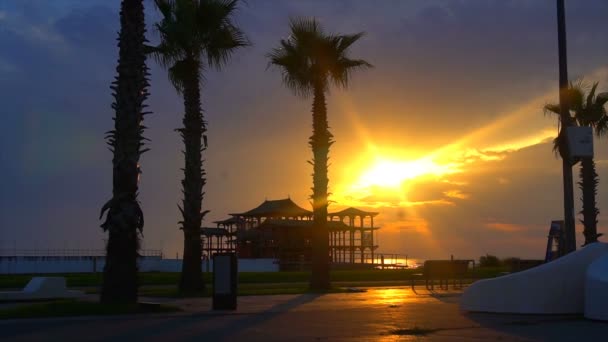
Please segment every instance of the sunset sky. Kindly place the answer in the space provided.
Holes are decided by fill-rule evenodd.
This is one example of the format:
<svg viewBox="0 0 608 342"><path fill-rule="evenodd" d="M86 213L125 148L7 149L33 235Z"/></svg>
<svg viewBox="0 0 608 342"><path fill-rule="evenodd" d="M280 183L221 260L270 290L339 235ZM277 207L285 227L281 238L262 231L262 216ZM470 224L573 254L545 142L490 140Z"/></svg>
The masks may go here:
<svg viewBox="0 0 608 342"><path fill-rule="evenodd" d="M328 96L328 119L336 142L330 151L331 212L350 206L378 211L380 251L420 258L456 257L477 258L485 253L542 259L550 221L563 217L561 162L552 152L552 139L557 133L556 117L543 115L542 105L557 100L557 47L555 1L500 0L490 1L375 1L249 0L238 10L237 21L254 45L237 52L223 72L208 71L201 95L208 125L209 148L204 158L208 179L203 207L211 211L204 224L253 208L266 199L290 198L307 209L312 185L309 145L312 99L298 98L282 85L280 71L267 67L266 54L288 35L289 16L316 16L328 32L350 33L365 31L367 35L353 47L352 56L368 60L375 68L356 73L348 90L332 89ZM113 126L110 85L115 75L119 0L9 0L0 2L0 111L3 129L0 140L0 248L102 248L104 235L99 227L98 211L111 194L111 156L102 137ZM140 200L145 213L144 249L162 249L169 257L182 250L182 234L178 227L183 143L174 129L180 127L183 105L162 69L150 59L151 81L149 105L154 114L147 117L145 136L151 139L150 151L141 158ZM570 80L600 81L600 91L608 91L608 2L603 0L566 1ZM600 179L598 199L600 232L608 234L608 140L596 140L596 163ZM149 0L146 5L149 40L158 41L151 25L160 18ZM582 226L577 219L577 245L582 243ZM578 189L575 193L576 212L581 210ZM573 172L578 181L578 165Z"/></svg>

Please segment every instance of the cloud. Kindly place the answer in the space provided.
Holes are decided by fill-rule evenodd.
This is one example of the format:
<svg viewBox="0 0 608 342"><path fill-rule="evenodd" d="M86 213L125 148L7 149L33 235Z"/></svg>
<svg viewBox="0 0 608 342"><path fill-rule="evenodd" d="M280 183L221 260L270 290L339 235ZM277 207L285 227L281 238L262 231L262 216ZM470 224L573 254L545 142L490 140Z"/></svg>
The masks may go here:
<svg viewBox="0 0 608 342"><path fill-rule="evenodd" d="M444 192L444 195L448 197L459 199L467 199L471 196L470 195L463 193L459 190L449 190Z"/></svg>
<svg viewBox="0 0 608 342"><path fill-rule="evenodd" d="M506 232L513 233L522 231L526 229L526 227L519 225L507 223L492 222L494 223L486 223L485 226L491 229L496 230L503 232Z"/></svg>
<svg viewBox="0 0 608 342"><path fill-rule="evenodd" d="M330 190L347 199L339 205L354 203L379 209L381 250L428 257L446 257L450 254L473 257L489 252L504 255L520 254L534 256L542 252L548 221L561 217L561 162L552 155L549 138L556 133L555 119L542 116L542 104L557 100L554 7L550 2L496 1L290 1L258 0L245 3L236 18L255 44L239 53L221 73L207 72L202 97L209 128L210 147L204 159L209 181L203 206L212 211L207 220L222 219L229 212L248 209L266 198L290 197L306 205L310 192L309 146L311 101L298 99L282 86L279 72L266 70L265 54L288 32L288 15L318 16L330 32L364 32L368 33L353 49L353 56L369 60L376 68L355 75L348 90L331 90L327 99L329 121L336 141L331 150ZM105 149L102 133L112 127L109 85L115 74L119 1L95 0L18 1L1 4L0 91L3 95L3 124L8 128L0 138L0 158L0 227L19 227L1 235L1 239L28 241L29 237L47 234L46 247L61 247L67 236L82 242L92 235L100 244L97 211L111 193L111 155ZM155 115L145 118L152 149L142 159L143 174L140 199L146 216L145 238L147 246L164 246L168 255L181 250L182 238L177 227L180 193L181 141L173 129L181 126L182 101L167 81L167 73L151 61L151 96L149 104ZM608 61L608 45L595 44L608 34L605 18L608 3L604 1L568 2L570 75L606 82L606 74L592 73ZM371 144L406 161L429 157L439 165L450 164L455 172L427 178L410 179L394 191L383 189L360 194L342 194L340 180L355 176L373 160L367 150ZM150 25L159 17L150 1L146 2L149 39L156 39ZM507 223L523 228L515 233L484 226L493 222ZM607 160L604 144L598 147L599 160ZM607 205L605 197L597 196L601 208ZM364 161L350 168L355 159ZM600 217L600 227L607 227Z"/></svg>

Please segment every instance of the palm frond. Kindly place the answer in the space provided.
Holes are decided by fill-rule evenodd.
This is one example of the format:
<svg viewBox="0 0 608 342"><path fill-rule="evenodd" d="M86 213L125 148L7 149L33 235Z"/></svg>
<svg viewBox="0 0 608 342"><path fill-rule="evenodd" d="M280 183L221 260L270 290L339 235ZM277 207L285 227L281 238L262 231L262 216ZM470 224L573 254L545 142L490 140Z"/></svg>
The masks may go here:
<svg viewBox="0 0 608 342"><path fill-rule="evenodd" d="M173 9L174 3L174 1L170 0L154 0L156 8L161 12L161 13L165 18L170 17Z"/></svg>
<svg viewBox="0 0 608 342"><path fill-rule="evenodd" d="M192 72L193 68L197 68L192 66L192 61L186 60L179 60L172 65L168 70L168 75L171 82L179 93L182 93L184 89L184 85L187 78Z"/></svg>
<svg viewBox="0 0 608 342"><path fill-rule="evenodd" d="M555 156L558 157L559 155L560 140L560 136L558 134L558 137L554 138L553 141L553 145L552 150Z"/></svg>
<svg viewBox="0 0 608 342"><path fill-rule="evenodd" d="M598 84L598 82L595 82L590 90L587 95L586 102L586 107L588 108L592 107L593 103L595 99L595 94Z"/></svg>
<svg viewBox="0 0 608 342"><path fill-rule="evenodd" d="M364 60L358 59L355 60L346 58L341 58L331 71L331 78L334 84L341 87L345 88L348 86L351 75L353 71L360 69L364 69L373 67L371 64Z"/></svg>
<svg viewBox="0 0 608 342"><path fill-rule="evenodd" d="M237 48L249 46L250 43L245 34L236 27L232 25L227 25L219 32L211 38L206 48L207 62L209 66L219 69L225 65Z"/></svg>
<svg viewBox="0 0 608 342"><path fill-rule="evenodd" d="M289 26L290 26L291 34L290 38L302 45L310 45L309 40L315 40L319 38L324 36L323 29L321 25L316 18L312 17L292 17L288 20L290 21Z"/></svg>
<svg viewBox="0 0 608 342"><path fill-rule="evenodd" d="M561 113L561 106L558 104L554 104L548 103L550 104L545 104L545 106L543 108L543 113L546 115L551 114L555 114L560 115Z"/></svg>
<svg viewBox="0 0 608 342"><path fill-rule="evenodd" d="M569 109L574 115L572 117L579 126L589 126L594 128L597 136L602 136L608 133L608 123L607 112L605 106L608 101L608 93L601 93L597 94L599 83L595 82L590 87L581 80L570 83L569 87L566 91ZM543 108L545 114L551 113L560 114L560 104L546 104Z"/></svg>
<svg viewBox="0 0 608 342"><path fill-rule="evenodd" d="M154 25L160 37L160 44L147 50L161 66L169 70L182 61L191 60L205 62L211 67L220 68L226 64L236 49L250 44L245 34L233 23L232 18L237 8L238 0L155 0L156 6L162 14L162 20ZM190 72L200 72L206 66L202 63L197 63L201 70ZM174 78L170 75L172 82L177 86Z"/></svg>
<svg viewBox="0 0 608 342"><path fill-rule="evenodd" d="M608 115L604 114L604 116L598 120L597 124L595 126L595 131L597 136L602 137L606 135L608 135Z"/></svg>
<svg viewBox="0 0 608 342"><path fill-rule="evenodd" d="M368 68L373 65L362 59L352 59L348 56L349 48L357 41L364 36L363 32L347 35L329 35L323 32L321 24L314 18L290 18L290 36L286 39L282 39L279 46L266 55L269 59L269 66L277 66L281 68L283 81L285 85L297 94L305 97L311 95L313 87L327 90L330 81L338 86L346 87L353 71L357 69Z"/></svg>
<svg viewBox="0 0 608 342"><path fill-rule="evenodd" d="M209 66L219 69L225 65L237 48L244 47L251 44L245 34L234 24L232 18L237 10L237 0L201 0L197 12L197 26L200 32L201 44Z"/></svg>
<svg viewBox="0 0 608 342"><path fill-rule="evenodd" d="M575 112L581 110L584 106L584 86L581 80L580 82L570 84L569 88L565 90L566 94L567 108Z"/></svg>
<svg viewBox="0 0 608 342"><path fill-rule="evenodd" d="M359 33L347 35L343 35L339 36L339 41L336 47L336 51L337 50L339 54L344 54L350 47L352 45L357 41L362 38L365 34L365 32L359 32Z"/></svg>

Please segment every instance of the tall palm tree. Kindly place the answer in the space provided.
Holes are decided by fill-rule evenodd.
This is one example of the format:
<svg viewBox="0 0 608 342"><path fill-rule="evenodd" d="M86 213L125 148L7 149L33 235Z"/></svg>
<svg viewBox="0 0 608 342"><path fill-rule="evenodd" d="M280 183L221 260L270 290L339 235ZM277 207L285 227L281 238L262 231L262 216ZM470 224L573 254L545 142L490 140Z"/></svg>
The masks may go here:
<svg viewBox="0 0 608 342"><path fill-rule="evenodd" d="M232 18L237 8L238 0L155 0L156 5L162 15L161 21L154 26L160 35L160 45L148 48L158 62L168 70L169 77L178 92L183 96L185 111L183 119L183 128L178 129L184 143L185 166L182 184L184 196L180 211L184 220L179 222L184 233L184 245L182 271L179 286L181 293L192 293L204 289L201 270L201 242L200 231L202 219L208 211L202 211L203 189L206 182L202 161L202 153L206 148L206 124L201 106L200 88L203 71L210 67L221 69L229 59L235 50L248 44L247 38L233 22Z"/></svg>
<svg viewBox="0 0 608 342"><path fill-rule="evenodd" d="M144 102L148 96L148 69L145 63L146 58L144 49L145 37L145 28L143 0L123 0L121 4L120 20L121 26L118 40L119 54L116 78L111 87L114 99L112 107L115 111L114 129L108 132L106 138L113 155L113 196L101 209L100 220L107 211L105 221L100 227L109 232L101 295L101 302L113 302L134 303L137 299L137 260L140 244L139 235L142 231L144 224L143 214L137 199L140 170L139 161L141 154L145 152L143 133L144 128L142 124L145 106Z"/></svg>
<svg viewBox="0 0 608 342"><path fill-rule="evenodd" d="M365 60L349 58L349 48L365 34L363 32L349 35L334 35L325 33L316 19L297 18L290 21L291 35L286 39L281 39L279 47L272 50L267 56L270 60L269 64L277 66L282 70L283 83L296 94L306 98L313 96L312 114L313 120L313 132L309 141L313 154L313 193L312 197L314 226L313 233L312 273L310 285L312 289L329 289L329 257L327 219L328 195L328 153L333 140L328 125L325 97L331 83L344 88L348 86L353 70L371 67Z"/></svg>
<svg viewBox="0 0 608 342"><path fill-rule="evenodd" d="M580 82L576 84L571 83L567 93L567 100L575 122L579 126L590 127L594 127L598 135L605 134L607 126L601 123L605 122L606 114L605 104L608 100L608 97L602 96L596 96L596 92L598 83L594 83L586 95L583 84ZM596 206L596 200L598 180L598 176L595 169L595 163L593 157L585 157L581 158L580 175L580 180L578 184L582 193L583 208L581 212L583 216L582 222L584 226L585 245L590 243L597 242L597 238L603 234L597 234L597 216L599 212ZM545 112L560 114L560 108L559 104L548 104L544 106ZM554 149L558 150L564 148L563 135L554 140Z"/></svg>

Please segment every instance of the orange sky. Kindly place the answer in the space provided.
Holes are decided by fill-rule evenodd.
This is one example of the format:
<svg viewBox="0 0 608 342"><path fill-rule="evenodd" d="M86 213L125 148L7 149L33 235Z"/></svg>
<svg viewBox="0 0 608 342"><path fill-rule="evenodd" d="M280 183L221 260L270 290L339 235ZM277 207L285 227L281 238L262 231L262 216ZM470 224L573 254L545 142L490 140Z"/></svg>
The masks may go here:
<svg viewBox="0 0 608 342"><path fill-rule="evenodd" d="M344 33L367 32L353 48L353 57L367 59L375 68L353 74L349 90L331 90L327 100L329 124L336 141L330 152L331 211L352 205L378 211L380 252L407 254L412 258L478 257L484 254L543 258L550 220L562 218L561 162L552 152L551 140L557 131L555 118L543 116L542 106L557 99L557 42L553 1L448 1L440 0L396 1L254 0L241 7L236 18L254 45L237 53L222 72L206 71L201 96L209 131L209 147L204 156L208 180L202 208L209 211L204 224L256 206L266 199L292 198L299 205L310 209L311 177L309 138L311 131L311 99L297 98L281 84L280 72L267 68L266 54L288 34L288 16L316 16L328 31ZM3 95L3 133L0 137L0 248L102 248L105 235L99 227L99 208L111 195L111 158L102 136L112 128L110 85L115 74L118 3L104 0L35 2L24 0L0 5L0 42L0 90ZM166 72L150 60L151 86L145 136L151 139L149 152L143 155L140 198L145 215L144 248L163 249L168 256L181 255L183 236L178 227L183 143L174 129L180 127L184 104L167 79ZM608 90L608 45L602 43L608 34L605 16L608 6L604 0L567 1L568 56L570 80L600 81L600 91ZM600 179L598 200L600 232L608 233L607 205L608 142L596 140L596 162ZM150 27L159 17L152 5L147 7L146 20ZM575 191L576 211L580 211L579 191ZM150 42L157 39L149 29Z"/></svg>

